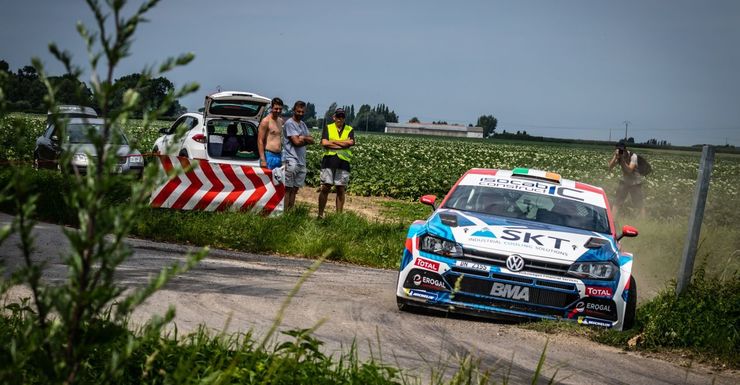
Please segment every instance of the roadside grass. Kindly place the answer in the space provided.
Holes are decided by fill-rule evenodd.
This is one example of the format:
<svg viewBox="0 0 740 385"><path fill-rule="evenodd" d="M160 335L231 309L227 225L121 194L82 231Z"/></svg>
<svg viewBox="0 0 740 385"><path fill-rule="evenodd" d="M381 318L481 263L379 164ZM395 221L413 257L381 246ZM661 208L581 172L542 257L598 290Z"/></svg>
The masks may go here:
<svg viewBox="0 0 740 385"><path fill-rule="evenodd" d="M597 342L629 350L666 353L675 353L684 361L692 361L704 363L723 368L740 369L740 276L737 272L712 275L706 273L704 265L700 265L697 269L691 283L681 296L676 296L674 280L660 294L638 307L635 325L631 330L621 332L607 329L581 327L573 322L548 321L524 324L524 327L548 333L557 333L585 337Z"/></svg>
<svg viewBox="0 0 740 385"><path fill-rule="evenodd" d="M394 268L398 266L402 250L406 224L399 222L371 222L353 213L329 214L322 220L317 220L305 206L297 205L295 209L282 215L274 217L265 217L256 213L240 212L194 212L157 209L148 209L141 213L141 219L133 231L134 235L158 241L193 244L198 246L207 245L218 248L254 252L261 252L310 257L326 256L331 260L384 268Z"/></svg>

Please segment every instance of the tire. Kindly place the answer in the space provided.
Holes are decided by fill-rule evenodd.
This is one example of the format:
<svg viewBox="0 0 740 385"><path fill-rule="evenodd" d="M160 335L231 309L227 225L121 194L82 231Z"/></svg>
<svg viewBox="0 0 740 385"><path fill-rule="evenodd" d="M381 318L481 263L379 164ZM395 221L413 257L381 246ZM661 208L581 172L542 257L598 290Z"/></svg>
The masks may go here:
<svg viewBox="0 0 740 385"><path fill-rule="evenodd" d="M33 163L33 169L35 170L39 170L40 164L40 160L37 152L34 152Z"/></svg>
<svg viewBox="0 0 740 385"><path fill-rule="evenodd" d="M400 297L396 297L397 305L398 309L401 311L407 311L409 310L409 306L407 305L405 300L401 299Z"/></svg>
<svg viewBox="0 0 740 385"><path fill-rule="evenodd" d="M187 157L189 157L188 152L186 149L182 149L179 153L178 156L183 157L189 158Z"/></svg>
<svg viewBox="0 0 740 385"><path fill-rule="evenodd" d="M637 286L634 277L630 277L630 286L624 317L623 326L622 330L626 330L630 329L634 326L636 313L637 291Z"/></svg>
<svg viewBox="0 0 740 385"><path fill-rule="evenodd" d="M160 155L159 148L156 146L154 146L152 150L152 153L158 155Z"/></svg>

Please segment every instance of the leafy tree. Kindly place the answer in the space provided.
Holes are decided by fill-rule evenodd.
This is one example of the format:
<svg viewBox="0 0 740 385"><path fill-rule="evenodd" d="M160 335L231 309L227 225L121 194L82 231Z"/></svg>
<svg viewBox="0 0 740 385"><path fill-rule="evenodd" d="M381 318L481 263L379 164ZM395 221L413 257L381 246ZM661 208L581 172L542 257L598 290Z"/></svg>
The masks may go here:
<svg viewBox="0 0 740 385"><path fill-rule="evenodd" d="M309 102L306 102L305 114L304 115L304 120L311 119L315 119L316 117L316 109L314 104Z"/></svg>
<svg viewBox="0 0 740 385"><path fill-rule="evenodd" d="M69 74L57 77L49 77L49 81L56 89L56 99L61 104L69 104L87 106L91 106L92 102L92 92L88 86L77 78Z"/></svg>
<svg viewBox="0 0 740 385"><path fill-rule="evenodd" d="M483 137L488 138L492 137L494 133L497 126L497 119L492 115L481 115L477 121L476 126L483 128Z"/></svg>
<svg viewBox="0 0 740 385"><path fill-rule="evenodd" d="M331 103L324 115L324 125L326 125L332 122L333 120L332 118L335 110L337 109L337 104L338 103L335 102Z"/></svg>
<svg viewBox="0 0 740 385"><path fill-rule="evenodd" d="M412 123L420 123L420 120L418 118L414 116L415 117L413 117L407 122Z"/></svg>

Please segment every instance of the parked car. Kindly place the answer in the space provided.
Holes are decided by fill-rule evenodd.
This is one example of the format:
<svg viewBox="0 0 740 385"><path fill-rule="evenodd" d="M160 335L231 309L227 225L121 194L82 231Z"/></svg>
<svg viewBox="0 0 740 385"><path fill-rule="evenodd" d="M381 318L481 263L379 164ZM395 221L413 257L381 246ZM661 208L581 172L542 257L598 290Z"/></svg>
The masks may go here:
<svg viewBox="0 0 740 385"><path fill-rule="evenodd" d="M203 113L187 113L179 117L172 126L160 130L161 136L155 141L152 151L156 153L181 156L193 159L203 159L217 163L229 163L259 166L259 156L257 146L257 129L260 119L270 102L268 98L249 92L226 91L206 96ZM175 138L179 129L186 133L180 138Z"/></svg>
<svg viewBox="0 0 740 385"><path fill-rule="evenodd" d="M102 130L105 120L96 117L95 111L88 107L68 106L61 106L65 109L60 108L61 117L67 121L64 137L60 127L55 124L56 120L50 113L47 126L43 135L37 138L34 153L34 167L71 170L86 173L89 164L96 155L96 150L89 137L90 133ZM110 148L114 148L118 158L117 163L112 171L118 173L132 173L141 174L144 166L143 155L137 150L131 148L125 135L120 129L113 127ZM63 152L71 152L70 163L66 165L60 164Z"/></svg>
<svg viewBox="0 0 740 385"><path fill-rule="evenodd" d="M562 178L559 174L527 169L502 170L488 169L471 169L460 178L437 207L435 195L421 196L421 202L432 206L435 210L427 220L414 222L409 229L401 262L396 289L397 303L401 310L419 307L498 318L571 320L579 323L623 330L634 324L637 293L636 281L632 275L633 255L621 250L620 239L637 236L638 230L628 225L617 232L606 195L601 188Z"/></svg>

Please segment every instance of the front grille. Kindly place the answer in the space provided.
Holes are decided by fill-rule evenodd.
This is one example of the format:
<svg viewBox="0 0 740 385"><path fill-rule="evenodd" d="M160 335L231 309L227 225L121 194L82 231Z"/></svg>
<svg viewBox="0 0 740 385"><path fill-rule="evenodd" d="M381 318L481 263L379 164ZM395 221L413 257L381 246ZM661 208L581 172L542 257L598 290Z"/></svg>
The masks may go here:
<svg viewBox="0 0 740 385"><path fill-rule="evenodd" d="M542 314L556 316L563 316L563 311L558 309L531 305L526 303L516 302L512 302L490 298L483 297L461 293L457 293L453 295L453 300L464 303L470 303L487 306L493 306L506 309L531 313Z"/></svg>
<svg viewBox="0 0 740 385"><path fill-rule="evenodd" d="M535 260L525 258L525 265L522 271L532 272L542 274L558 276L566 276L571 265L565 264L546 262ZM493 253L474 249L464 249L464 257L471 260L501 267L506 267L506 259L510 256L506 254Z"/></svg>
<svg viewBox="0 0 740 385"><path fill-rule="evenodd" d="M458 288L459 292L454 294L456 296L463 295L467 293L481 295L488 297L483 299L489 304L495 302L499 302L510 303L509 300L501 298L494 298L491 294L494 282L500 282L512 285L510 282L515 277L507 276L503 276L509 283L502 279L492 280L481 279L473 276L467 276L461 277L460 275L447 273L444 277L453 288ZM563 308L575 302L579 297L573 286L569 287L574 291L567 292L551 290L535 286L521 285L516 285L523 288L528 286L529 290L529 302L523 302L530 306L535 305ZM522 303L521 299L516 303Z"/></svg>

